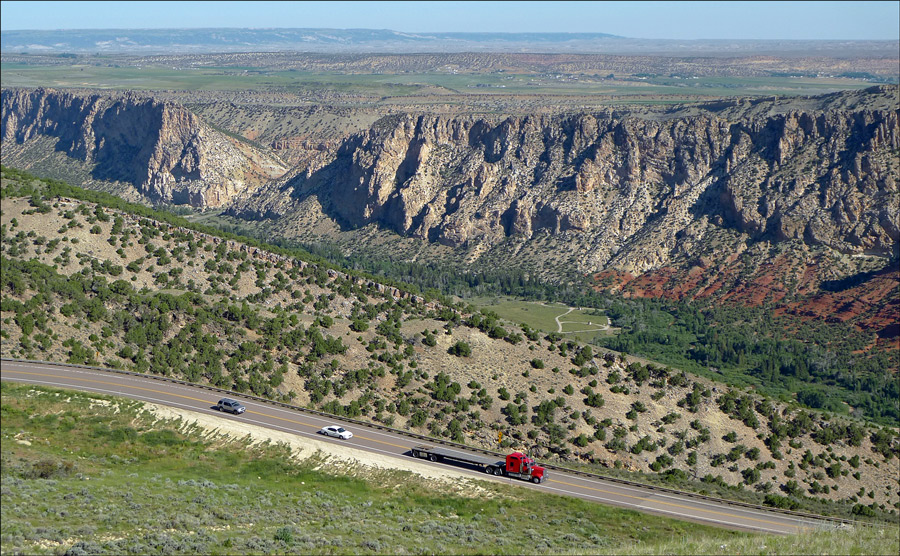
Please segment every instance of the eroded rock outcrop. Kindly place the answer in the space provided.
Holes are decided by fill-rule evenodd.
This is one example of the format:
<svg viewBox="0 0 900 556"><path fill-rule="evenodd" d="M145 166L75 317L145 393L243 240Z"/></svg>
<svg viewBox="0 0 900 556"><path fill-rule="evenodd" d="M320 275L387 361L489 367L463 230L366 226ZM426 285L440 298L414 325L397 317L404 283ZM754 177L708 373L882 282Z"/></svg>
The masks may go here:
<svg viewBox="0 0 900 556"><path fill-rule="evenodd" d="M865 91L805 100L794 107L778 100L728 103L725 109L658 111L650 114L612 111L564 116L526 116L518 117L410 115L384 117L368 131L354 135L296 171L275 187L267 187L231 209L233 214L254 218L289 215L299 201L316 196L329 216L351 229L376 223L404 235L473 251L511 240L526 242L543 233L580 243L576 261L582 273L610 267L637 274L667 264L676 255L704 242L713 229L729 229L752 240L798 240L843 252L889 256L896 253L900 232L897 87L878 87Z"/></svg>
<svg viewBox="0 0 900 556"><path fill-rule="evenodd" d="M81 94L45 89L4 89L2 93L2 138L4 151L23 151L38 138L47 137L55 140L54 149L91 166L93 179L104 181L130 183L149 200L191 205L202 208L222 206L239 193L256 188L261 184L284 173L286 169L278 160L204 124L198 117L179 105L128 94L121 95Z"/></svg>
<svg viewBox="0 0 900 556"><path fill-rule="evenodd" d="M53 149L90 164L94 179L131 183L147 199L222 208L241 218L281 218L290 233L315 242L322 227L311 220L337 222L345 232L375 225L463 255L467 263L489 255L502 265L524 249L537 261L545 259L543 251L564 249L568 256L554 263L585 274L609 268L635 274L705 255L715 267L755 242L800 242L846 254L897 256L900 239L900 139L897 86L886 86L860 91L794 99L758 99L629 111L617 109L588 113L526 116L405 114L386 116L364 131L309 151L302 163L290 170L249 143L219 132L179 105L125 94L117 96L43 90L3 90L2 129L4 159L34 142L53 140Z"/></svg>

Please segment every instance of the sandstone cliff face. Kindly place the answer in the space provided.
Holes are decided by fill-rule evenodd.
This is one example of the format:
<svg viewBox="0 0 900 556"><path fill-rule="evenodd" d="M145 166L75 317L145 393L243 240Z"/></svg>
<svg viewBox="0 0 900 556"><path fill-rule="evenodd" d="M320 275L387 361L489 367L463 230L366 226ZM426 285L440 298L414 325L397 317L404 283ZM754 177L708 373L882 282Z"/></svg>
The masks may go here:
<svg viewBox="0 0 900 556"><path fill-rule="evenodd" d="M130 183L149 200L191 205L202 208L222 206L237 194L283 174L286 169L281 163L243 143L214 130L181 106L127 94L117 97L94 94L77 94L46 89L2 91L2 128L0 132L4 151L24 151L37 138L50 137L56 140L55 149L92 166L92 177L97 180Z"/></svg>
<svg viewBox="0 0 900 556"><path fill-rule="evenodd" d="M612 112L566 116L486 117L390 116L301 167L275 187L264 188L231 209L233 214L251 218L289 216L301 200L316 196L328 215L350 230L375 223L404 235L476 252L509 240L527 243L543 233L578 245L577 264L582 273L610 267L637 274L666 264L678 255L705 243L716 229L728 229L753 240L797 240L851 254L896 255L900 231L897 87L881 87L857 94L852 108L829 109L826 102L816 109L774 110L759 101L743 109L737 102L725 113L695 111L683 116L676 110L651 116ZM889 102L866 102L869 96Z"/></svg>
<svg viewBox="0 0 900 556"><path fill-rule="evenodd" d="M428 246L464 253L465 262L487 260L502 265L525 253L540 264L542 250L566 250L567 258L557 262L583 274L609 269L638 274L672 264L692 265L701 254L709 260L703 267L728 264L755 242L798 242L852 255L897 256L900 239L900 135L897 86L804 99L727 101L701 106L635 111L614 110L568 115L496 116L391 115L333 145L322 144L291 170L247 144L220 133L177 104L125 95L115 96L42 90L3 90L2 95L2 133L4 163L32 144L53 140L53 149L90 165L94 179L130 183L149 200L226 208L236 217L281 219L282 228L313 242L323 226L299 223L300 219L337 222L346 232L377 224Z"/></svg>

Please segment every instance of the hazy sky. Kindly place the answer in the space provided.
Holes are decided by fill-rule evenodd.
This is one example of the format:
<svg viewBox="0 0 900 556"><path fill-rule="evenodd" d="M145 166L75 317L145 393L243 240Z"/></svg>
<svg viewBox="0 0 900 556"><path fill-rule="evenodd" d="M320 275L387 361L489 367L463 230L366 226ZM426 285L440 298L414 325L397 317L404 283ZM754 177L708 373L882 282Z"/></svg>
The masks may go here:
<svg viewBox="0 0 900 556"><path fill-rule="evenodd" d="M847 1L759 2L706 1L700 2L556 2L200 2L190 1L168 2L94 2L0 1L2 30L177 28L227 27L284 28L354 28L387 29L408 32L598 32L635 38L702 39L861 39L900 40L900 1Z"/></svg>

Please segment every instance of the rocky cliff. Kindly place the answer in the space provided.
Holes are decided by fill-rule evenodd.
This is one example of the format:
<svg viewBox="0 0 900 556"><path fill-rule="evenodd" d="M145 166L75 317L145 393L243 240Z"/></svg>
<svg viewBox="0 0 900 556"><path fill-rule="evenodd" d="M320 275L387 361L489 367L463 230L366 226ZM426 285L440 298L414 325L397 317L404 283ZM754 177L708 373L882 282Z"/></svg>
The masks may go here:
<svg viewBox="0 0 900 556"><path fill-rule="evenodd" d="M88 165L93 181L130 183L143 196L151 201L191 205L202 208L222 206L238 193L253 189L268 180L282 175L286 169L278 160L203 123L198 117L179 105L129 94L119 95L84 94L46 89L27 90L5 88L2 92L2 141L5 163L27 168L45 156L46 138L51 140L53 149Z"/></svg>
<svg viewBox="0 0 900 556"><path fill-rule="evenodd" d="M546 277L611 270L636 275L668 267L712 269L732 265L739 256L765 259L766 245L796 245L808 250L823 249L841 256L897 257L900 240L900 131L898 127L898 87L892 86L806 98L726 100L700 105L539 115L465 115L405 114L382 117L367 129L310 150L289 173L281 162L231 132L222 132L178 104L134 96L17 89L2 91L3 163L28 168L35 158L57 156L89 165L91 179L127 183L148 200L227 208L231 215L251 219L272 219L274 231L309 241L319 241L323 234L351 249L375 249L365 237L369 229L396 234L384 246L420 260L453 256L458 263L531 266ZM817 261L819 279L840 279L861 269L833 270ZM259 130L239 129L248 138Z"/></svg>
<svg viewBox="0 0 900 556"><path fill-rule="evenodd" d="M806 99L739 101L640 112L612 111L578 115L503 117L412 115L387 117L291 172L291 178L263 188L231 207L232 214L248 218L280 218L286 221L306 218L310 199L346 231L373 225L476 255L512 243L528 251L540 238L551 238L574 253L577 270L585 273L610 268L638 274L704 252L716 259L732 258L757 241L796 241L846 254L897 256L900 231L898 89L894 86Z"/></svg>

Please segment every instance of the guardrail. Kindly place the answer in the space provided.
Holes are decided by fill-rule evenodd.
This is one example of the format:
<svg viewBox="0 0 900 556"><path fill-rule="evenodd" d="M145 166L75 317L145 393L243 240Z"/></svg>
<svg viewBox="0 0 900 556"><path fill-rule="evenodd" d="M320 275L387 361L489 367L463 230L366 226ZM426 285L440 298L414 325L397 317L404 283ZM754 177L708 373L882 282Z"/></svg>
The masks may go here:
<svg viewBox="0 0 900 556"><path fill-rule="evenodd" d="M507 454L420 434L366 421L345 417L256 396L236 392L208 385L193 383L166 376L152 375L125 370L56 362L27 360L12 358L0 358L0 361L41 364L69 367L74 367L133 376L200 388L222 394L288 409L299 412L337 420L368 428L387 431L398 435L501 458L505 458ZM712 496L612 477L541 462L542 467L571 474L644 489L727 505L783 514L813 520L831 522L857 526L869 526L873 523L831 516L826 516L754 504L740 501L717 498Z"/></svg>

